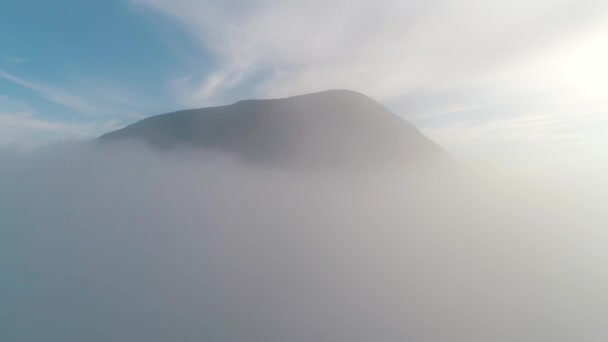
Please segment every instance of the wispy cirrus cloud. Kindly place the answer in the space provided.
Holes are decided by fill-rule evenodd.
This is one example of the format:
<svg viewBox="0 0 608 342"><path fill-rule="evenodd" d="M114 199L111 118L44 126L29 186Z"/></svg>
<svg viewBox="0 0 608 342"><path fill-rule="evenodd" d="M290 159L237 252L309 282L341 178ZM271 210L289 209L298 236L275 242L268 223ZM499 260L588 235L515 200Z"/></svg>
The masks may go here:
<svg viewBox="0 0 608 342"><path fill-rule="evenodd" d="M46 143L71 139L85 139L118 127L120 122L114 119L78 121L69 121L53 119L40 115L39 111L31 105L18 99L4 95L0 95L0 146L4 146L11 145L23 147L35 147Z"/></svg>
<svg viewBox="0 0 608 342"><path fill-rule="evenodd" d="M77 140L86 139L103 133L109 130L118 128L120 123L114 120L83 122L51 120L42 118L34 113L25 111L4 111L0 109L0 146L5 146L9 145L30 148L54 142L68 140Z"/></svg>
<svg viewBox="0 0 608 342"><path fill-rule="evenodd" d="M69 91L42 83L28 80L21 78L0 69L0 77L26 88L34 92L49 101L62 106L76 110L83 114L99 114L99 109L92 105L82 98Z"/></svg>
<svg viewBox="0 0 608 342"><path fill-rule="evenodd" d="M53 135L58 133L64 139L66 134L74 138L82 138L90 136L91 133L99 131L98 125L86 124L79 124L66 122L45 120L29 115L21 113L4 113L0 112L0 131L5 142L9 141L11 137L16 138L22 135L28 135L34 132ZM108 122L106 125L110 127L113 126L114 122Z"/></svg>
<svg viewBox="0 0 608 342"><path fill-rule="evenodd" d="M135 3L155 8L185 27L200 44L211 51L218 59L218 68L198 83L198 91L191 91L195 99L208 98L233 87L253 76L257 70L266 69L269 76L257 82L256 93L262 96L280 96L329 88L351 88L363 91L379 99L386 99L404 94L413 89L437 89L460 86L485 79L492 74L537 54L581 36L581 29L606 17L606 5L594 0L526 1L492 2L471 0L409 1L386 0L382 1L360 0L303 1L289 0L278 3L266 0L221 2L205 0L131 0Z"/></svg>
<svg viewBox="0 0 608 342"><path fill-rule="evenodd" d="M0 69L0 77L17 84L37 94L47 100L77 113L70 116L45 109L40 110L34 105L10 96L0 94L0 145L13 145L23 147L33 147L57 141L86 139L94 137L113 129L119 128L125 124L144 117L137 109L137 105L128 94L112 91L112 89L100 86L80 85L81 92L77 94L54 86L22 79Z"/></svg>
<svg viewBox="0 0 608 342"><path fill-rule="evenodd" d="M245 86L252 97L278 97L333 88L348 88L360 91L391 105L392 109L410 119L426 118L415 123L439 141L458 142L455 146L484 144L500 146L566 144L578 137L580 143L588 143L587 134L596 137L582 117L588 112L608 114L608 92L603 84L608 76L605 61L608 57L608 2L592 0L483 1L479 0L382 0L276 1L150 0L130 0L137 5L152 8L172 19L189 32L196 42L216 57L216 68L201 78L193 77L174 84L179 101L188 106L207 104ZM526 117L547 119L530 121L518 134L513 134L514 122ZM560 134L556 127L571 126L572 134ZM600 119L595 119L598 125L608 125ZM404 96L416 106L401 100ZM456 133L466 138L453 139ZM455 124L450 131L445 124ZM428 101L413 98L424 96ZM204 67L192 65L195 70Z"/></svg>
<svg viewBox="0 0 608 342"><path fill-rule="evenodd" d="M22 57L11 55L5 55L4 58L9 61L16 64L22 64L27 62L27 59Z"/></svg>

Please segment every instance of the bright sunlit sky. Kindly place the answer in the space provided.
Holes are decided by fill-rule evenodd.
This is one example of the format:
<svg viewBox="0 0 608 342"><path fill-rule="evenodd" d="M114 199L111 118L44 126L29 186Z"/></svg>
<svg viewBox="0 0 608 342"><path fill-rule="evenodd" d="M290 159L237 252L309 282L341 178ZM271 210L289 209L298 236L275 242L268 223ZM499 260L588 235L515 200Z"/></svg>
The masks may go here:
<svg viewBox="0 0 608 342"><path fill-rule="evenodd" d="M67 139L87 139L151 115L180 109L230 103L243 98L272 98L343 87L368 94L411 122L454 154L471 158L506 158L513 155L600 154L608 145L608 0L508 0L498 1L470 0L289 0L277 1L211 0L59 0L53 1L5 0L0 11L0 146L34 146Z"/></svg>

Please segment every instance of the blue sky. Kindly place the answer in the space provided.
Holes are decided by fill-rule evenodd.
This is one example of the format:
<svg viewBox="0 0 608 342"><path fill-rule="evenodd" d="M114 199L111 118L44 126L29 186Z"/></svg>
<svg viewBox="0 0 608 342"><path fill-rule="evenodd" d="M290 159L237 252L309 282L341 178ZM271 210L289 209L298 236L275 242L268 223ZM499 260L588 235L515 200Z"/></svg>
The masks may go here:
<svg viewBox="0 0 608 342"><path fill-rule="evenodd" d="M229 103L242 98L286 96L332 88L348 88L369 94L412 122L451 151L467 156L509 155L533 151L599 151L606 147L608 96L604 82L608 77L605 61L608 57L608 6L603 0L514 1L451 0L433 1L412 0L250 1L170 0L54 1L6 0L0 13L0 145L38 145L66 139L87 139L150 115L181 109Z"/></svg>
<svg viewBox="0 0 608 342"><path fill-rule="evenodd" d="M2 111L16 111L28 113L32 119L51 122L59 125L70 124L76 127L73 134L78 135L96 134L100 129L121 125L143 116L173 109L178 107L167 90L166 80L181 71L180 56L168 46L165 40L175 41L180 38L187 45L185 34L176 26L163 21L161 17L135 9L126 1L95 1L61 0L50 2L28 1L7 1L0 12L0 52L0 103ZM40 129L38 138L44 140L47 133ZM199 55L201 59L208 58L201 49ZM78 131L86 126L90 126L90 131Z"/></svg>

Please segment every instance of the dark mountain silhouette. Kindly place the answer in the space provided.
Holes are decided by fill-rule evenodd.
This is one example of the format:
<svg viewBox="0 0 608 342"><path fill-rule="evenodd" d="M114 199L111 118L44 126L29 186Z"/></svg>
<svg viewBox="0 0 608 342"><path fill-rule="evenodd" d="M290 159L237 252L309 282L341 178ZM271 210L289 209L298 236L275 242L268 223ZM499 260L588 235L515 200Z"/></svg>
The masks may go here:
<svg viewBox="0 0 608 342"><path fill-rule="evenodd" d="M142 140L151 145L166 149L185 146L206 148L233 154L253 162L286 166L373 165L392 163L416 163L429 160L447 160L446 154L440 147L424 136L411 124L395 115L381 104L362 94L346 90L330 90L322 92L279 99L261 100L246 100L225 106L186 110L150 117L121 129L103 135L98 140L105 142L132 139Z"/></svg>

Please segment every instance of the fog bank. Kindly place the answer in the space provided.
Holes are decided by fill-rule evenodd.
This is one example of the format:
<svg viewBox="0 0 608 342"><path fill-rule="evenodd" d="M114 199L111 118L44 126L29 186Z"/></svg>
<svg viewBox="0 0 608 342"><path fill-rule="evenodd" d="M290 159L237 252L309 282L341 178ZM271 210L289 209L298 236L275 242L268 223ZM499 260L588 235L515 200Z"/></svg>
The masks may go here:
<svg viewBox="0 0 608 342"><path fill-rule="evenodd" d="M605 266L608 261L608 222L606 181L554 167L532 175L457 165L460 171L379 169L372 172L297 172L254 165L216 153L187 151L160 153L136 144L107 146L63 146L26 154L0 152L0 226L4 235L0 243L0 326L0 339L10 341L339 341L598 341L608 339L608 275ZM526 165L513 165L512 170L523 170Z"/></svg>

